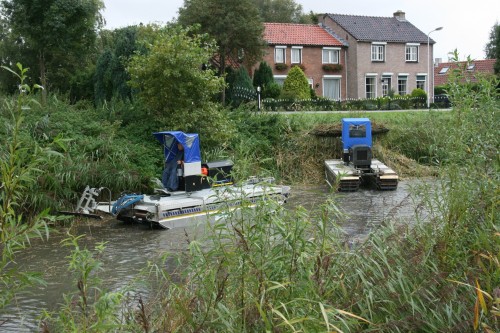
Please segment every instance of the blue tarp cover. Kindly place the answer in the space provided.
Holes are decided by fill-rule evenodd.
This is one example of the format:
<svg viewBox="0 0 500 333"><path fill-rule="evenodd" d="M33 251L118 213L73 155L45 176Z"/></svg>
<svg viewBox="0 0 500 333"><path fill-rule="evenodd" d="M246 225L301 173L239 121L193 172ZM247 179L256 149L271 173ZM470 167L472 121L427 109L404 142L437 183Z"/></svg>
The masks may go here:
<svg viewBox="0 0 500 333"><path fill-rule="evenodd" d="M348 149L355 145L366 145L372 148L372 138L371 123L368 118L342 118L342 137L343 149ZM360 129L365 130L366 136L362 137L354 137L349 135L350 131Z"/></svg>
<svg viewBox="0 0 500 333"><path fill-rule="evenodd" d="M164 131L160 132L153 133L157 140L163 143L165 160L169 161L174 158L178 150L177 146L177 142L180 142L184 148L184 163L201 162L200 147L200 143L198 134L192 133L186 133L179 131Z"/></svg>

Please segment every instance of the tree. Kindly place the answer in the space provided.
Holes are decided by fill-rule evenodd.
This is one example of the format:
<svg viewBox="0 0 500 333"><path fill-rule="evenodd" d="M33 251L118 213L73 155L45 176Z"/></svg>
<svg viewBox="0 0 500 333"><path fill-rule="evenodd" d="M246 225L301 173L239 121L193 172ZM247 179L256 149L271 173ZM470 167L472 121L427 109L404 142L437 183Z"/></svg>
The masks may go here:
<svg viewBox="0 0 500 333"><path fill-rule="evenodd" d="M111 100L113 96L124 100L132 100L132 91L127 82L130 80L130 76L126 69L126 65L137 49L137 40L138 26L131 26L123 28L114 30L106 36L108 45L104 46L105 50L101 54L97 60L94 79L94 96L96 104Z"/></svg>
<svg viewBox="0 0 500 333"><path fill-rule="evenodd" d="M310 89L308 81L304 73L299 66L293 66L290 70L285 80L283 85L282 96L283 98L298 99L310 99Z"/></svg>
<svg viewBox="0 0 500 333"><path fill-rule="evenodd" d="M255 0L258 8L263 22L288 23L308 23L303 21L307 18L302 11L302 6L298 4L293 0Z"/></svg>
<svg viewBox="0 0 500 333"><path fill-rule="evenodd" d="M201 28L201 32L206 33L216 40L217 46L217 56L213 58L213 62L217 69L220 76L223 77L226 71L226 67L231 63L244 63L251 66L261 59L265 45L262 38L263 30L263 26L259 16L259 12L253 0L242 0L238 1L230 0L184 0L184 6L179 9L179 16L178 21L181 25L188 26L199 24ZM225 96L223 93L221 101L225 102Z"/></svg>
<svg viewBox="0 0 500 333"><path fill-rule="evenodd" d="M130 85L137 90L137 96L149 110L149 120L158 123L158 129L167 129L199 132L207 138L211 135L227 135L228 131L223 130L224 122L223 115L218 111L212 100L223 88L223 79L215 76L212 69L202 69L202 65L207 63L216 50L215 43L203 35L194 34L192 29L172 26L164 27L150 25L139 29L139 48L143 53L132 56L127 68L131 76Z"/></svg>
<svg viewBox="0 0 500 333"><path fill-rule="evenodd" d="M494 68L496 74L500 74L500 26L497 21L492 28L490 34L490 40L485 47L486 58L491 59L496 59L495 63Z"/></svg>
<svg viewBox="0 0 500 333"><path fill-rule="evenodd" d="M264 61L260 63L259 68L255 70L253 80L253 85L256 87L261 86L259 87L263 88L270 83L275 81L274 80L273 73L271 67Z"/></svg>
<svg viewBox="0 0 500 333"><path fill-rule="evenodd" d="M243 67L239 68L228 75L227 81L229 88L229 98L232 105L237 106L244 102L251 100L255 100L256 96L256 93L254 88L250 77L247 70Z"/></svg>
<svg viewBox="0 0 500 333"><path fill-rule="evenodd" d="M274 79L272 70L270 66L265 62L261 62L258 69L254 72L253 85L256 87L260 86L262 90L262 98L276 98L280 95L281 90L280 86L276 83Z"/></svg>
<svg viewBox="0 0 500 333"><path fill-rule="evenodd" d="M1 0L2 8L1 14L5 17L13 38L18 41L24 55L30 58L29 62L25 64L39 72L40 76L40 81L46 92L50 86L64 91L68 89L67 84L70 75L75 72L75 69L82 66L89 55L93 54L96 32L103 21L99 11L105 7L102 0Z"/></svg>

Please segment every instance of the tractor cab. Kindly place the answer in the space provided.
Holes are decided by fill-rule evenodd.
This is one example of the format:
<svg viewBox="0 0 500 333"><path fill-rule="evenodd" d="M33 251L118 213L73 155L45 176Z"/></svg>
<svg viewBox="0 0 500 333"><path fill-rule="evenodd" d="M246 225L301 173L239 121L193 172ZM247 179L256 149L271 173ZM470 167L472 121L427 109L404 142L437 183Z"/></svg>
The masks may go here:
<svg viewBox="0 0 500 333"><path fill-rule="evenodd" d="M361 170L370 170L372 159L372 138L371 123L368 118L342 118L342 134L343 156L343 161L345 165L351 165L355 168Z"/></svg>

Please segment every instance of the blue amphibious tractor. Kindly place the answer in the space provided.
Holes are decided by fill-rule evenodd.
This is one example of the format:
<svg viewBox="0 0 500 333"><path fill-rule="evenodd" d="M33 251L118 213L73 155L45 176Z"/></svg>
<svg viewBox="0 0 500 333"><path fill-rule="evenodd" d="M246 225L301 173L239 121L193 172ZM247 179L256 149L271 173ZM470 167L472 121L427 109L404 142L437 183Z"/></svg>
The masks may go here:
<svg viewBox="0 0 500 333"><path fill-rule="evenodd" d="M398 175L391 169L377 159L372 158L372 134L371 123L368 118L342 118L342 136L343 154L341 160L325 160L325 175L327 183L332 187L336 187L340 191L356 191L362 182L373 182L379 190L396 190L398 183Z"/></svg>

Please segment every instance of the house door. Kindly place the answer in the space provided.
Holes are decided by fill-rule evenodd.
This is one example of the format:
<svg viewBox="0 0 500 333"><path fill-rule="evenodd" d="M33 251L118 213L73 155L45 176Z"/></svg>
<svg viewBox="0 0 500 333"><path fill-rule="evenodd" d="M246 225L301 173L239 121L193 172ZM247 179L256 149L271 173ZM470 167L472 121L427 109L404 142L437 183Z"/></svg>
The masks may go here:
<svg viewBox="0 0 500 333"><path fill-rule="evenodd" d="M323 78L323 97L328 98L334 100L340 100L340 78Z"/></svg>
<svg viewBox="0 0 500 333"><path fill-rule="evenodd" d="M383 96L387 96L389 95L392 88L391 79L391 77L384 77L383 75L382 80L382 94Z"/></svg>

